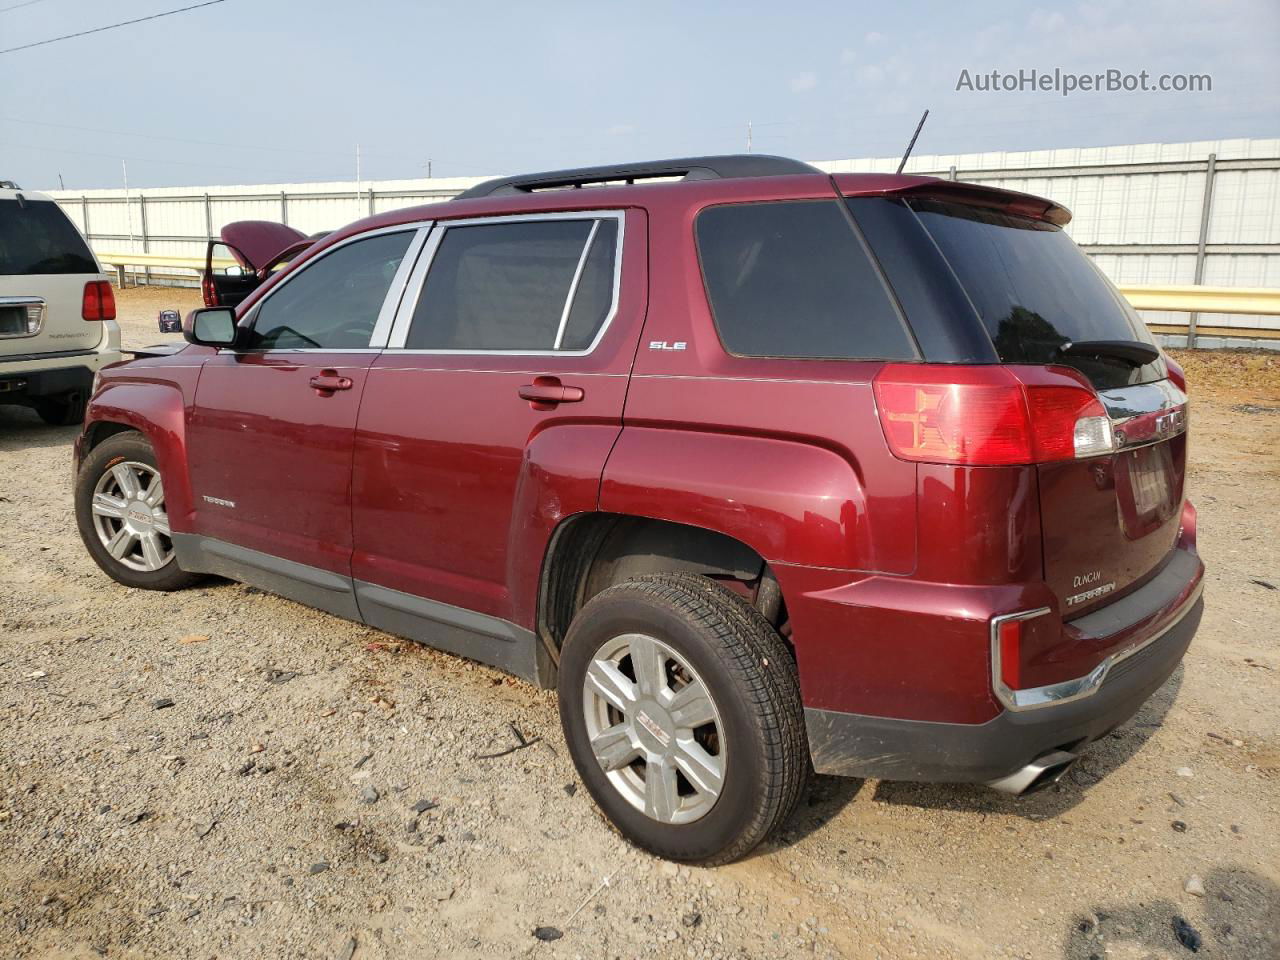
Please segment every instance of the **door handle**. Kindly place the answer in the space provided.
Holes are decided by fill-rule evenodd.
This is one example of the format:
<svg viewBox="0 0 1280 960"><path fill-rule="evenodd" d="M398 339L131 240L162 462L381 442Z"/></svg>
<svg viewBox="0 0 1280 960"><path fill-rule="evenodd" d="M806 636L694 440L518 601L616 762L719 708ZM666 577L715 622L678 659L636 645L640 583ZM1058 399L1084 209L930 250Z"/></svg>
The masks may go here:
<svg viewBox="0 0 1280 960"><path fill-rule="evenodd" d="M550 409L561 403L581 402L586 395L581 387L563 385L557 376L540 376L535 378L532 384L521 385L518 390L518 395L529 402L534 409L543 410Z"/></svg>
<svg viewBox="0 0 1280 960"><path fill-rule="evenodd" d="M349 378L339 375L334 371L324 371L310 378L309 383L312 388L323 395L330 395L335 391L352 389L353 381Z"/></svg>

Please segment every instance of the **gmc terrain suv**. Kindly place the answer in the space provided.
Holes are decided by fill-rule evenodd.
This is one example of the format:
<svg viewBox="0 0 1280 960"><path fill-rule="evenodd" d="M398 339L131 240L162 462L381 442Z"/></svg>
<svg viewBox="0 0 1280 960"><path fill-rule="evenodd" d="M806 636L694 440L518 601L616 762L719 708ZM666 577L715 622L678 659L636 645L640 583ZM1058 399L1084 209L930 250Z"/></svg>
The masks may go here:
<svg viewBox="0 0 1280 960"><path fill-rule="evenodd" d="M22 190L7 181L0 183L0 403L32 406L45 421L59 426L81 423L95 373L104 365L121 360L119 327L115 324L114 291L82 236L53 200L40 193Z"/></svg>
<svg viewBox="0 0 1280 960"><path fill-rule="evenodd" d="M792 812L810 771L921 781L978 781L1015 795L1055 781L1084 747L1128 719L1177 667L1202 616L1195 510L1184 496L1188 410L1182 371L1153 344L1140 319L1062 230L1070 214L1050 200L918 175L826 175L800 162L758 155L696 158L487 181L452 201L380 214L323 237L233 308L197 309L186 319L187 348L104 370L77 447L76 515L86 547L110 576L127 585L172 591L209 574L233 578L557 688L565 739L585 786L622 833L650 851L677 860L716 864L744 855Z"/></svg>

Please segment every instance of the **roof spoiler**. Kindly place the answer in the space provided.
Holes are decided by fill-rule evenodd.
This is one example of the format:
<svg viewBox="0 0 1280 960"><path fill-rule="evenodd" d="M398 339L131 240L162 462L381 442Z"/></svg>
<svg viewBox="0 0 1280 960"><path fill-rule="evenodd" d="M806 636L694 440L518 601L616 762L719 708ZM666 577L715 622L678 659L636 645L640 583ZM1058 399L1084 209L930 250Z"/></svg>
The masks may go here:
<svg viewBox="0 0 1280 960"><path fill-rule="evenodd" d="M1069 209L1048 199L1016 191L970 183L932 178L926 178L917 183L888 191L894 194L927 197L944 201L976 206L994 208L1061 226L1070 222L1072 215Z"/></svg>
<svg viewBox="0 0 1280 960"><path fill-rule="evenodd" d="M694 157L542 172L489 180L472 187L453 199L469 199L482 197L530 193L541 190L581 188L585 186L621 181L628 184L650 179L679 177L684 180L728 179L766 176L820 174L820 170L803 162L783 157L759 154L738 154Z"/></svg>

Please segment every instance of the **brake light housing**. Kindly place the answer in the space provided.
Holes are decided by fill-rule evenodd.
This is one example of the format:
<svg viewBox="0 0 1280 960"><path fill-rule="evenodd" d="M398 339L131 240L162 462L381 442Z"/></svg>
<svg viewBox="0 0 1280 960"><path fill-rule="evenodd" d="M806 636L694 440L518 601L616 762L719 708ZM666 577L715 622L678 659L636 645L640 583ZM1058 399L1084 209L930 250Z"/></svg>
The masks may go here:
<svg viewBox="0 0 1280 960"><path fill-rule="evenodd" d="M113 289L110 283L104 280L86 282L84 287L82 299L82 319L91 322L98 322L116 319L116 307Z"/></svg>
<svg viewBox="0 0 1280 960"><path fill-rule="evenodd" d="M204 306L209 307L213 307L220 306L218 294L211 274L206 270L201 277L201 290Z"/></svg>
<svg viewBox="0 0 1280 960"><path fill-rule="evenodd" d="M887 364L872 381L878 412L886 440L895 456L909 461L982 466L1021 465L1090 458L1115 452L1111 422L1095 390L1078 371L1060 366Z"/></svg>

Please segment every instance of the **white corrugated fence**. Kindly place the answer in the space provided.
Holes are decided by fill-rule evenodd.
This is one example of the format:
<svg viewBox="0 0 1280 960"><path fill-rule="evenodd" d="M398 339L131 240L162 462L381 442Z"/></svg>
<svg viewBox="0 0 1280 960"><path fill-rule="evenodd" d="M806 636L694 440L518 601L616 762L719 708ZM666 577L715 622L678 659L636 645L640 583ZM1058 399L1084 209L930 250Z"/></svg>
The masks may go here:
<svg viewBox="0 0 1280 960"><path fill-rule="evenodd" d="M1197 284L1226 287L1280 288L1280 139L1233 140L912 157L906 171L994 185L1045 196L1073 210L1070 234L1117 284ZM227 222L248 219L282 220L305 233L329 230L372 213L447 199L484 177L412 180L163 188L75 191L51 191L98 251L202 256L207 242ZM1188 333L1199 346L1280 346L1274 335L1226 339L1212 335L1215 327L1280 330L1280 317L1144 311L1144 316L1172 346L1187 343ZM881 172L896 169L896 157L816 161L818 168L833 172Z"/></svg>

